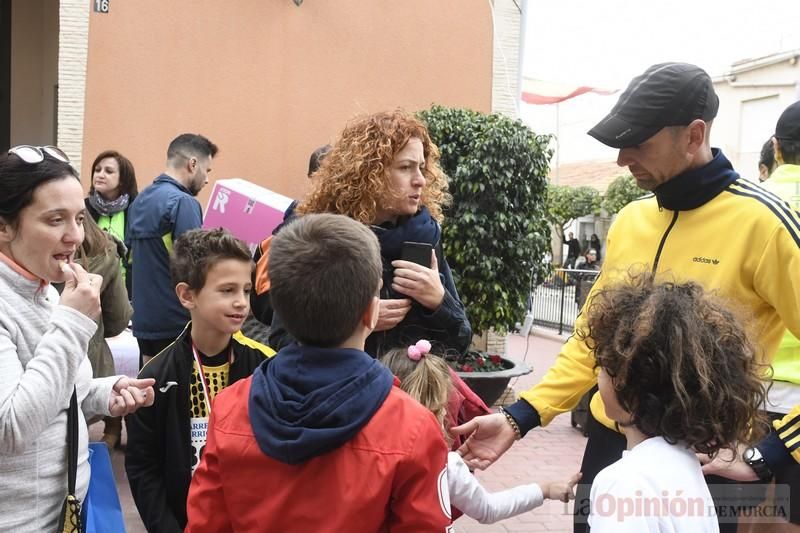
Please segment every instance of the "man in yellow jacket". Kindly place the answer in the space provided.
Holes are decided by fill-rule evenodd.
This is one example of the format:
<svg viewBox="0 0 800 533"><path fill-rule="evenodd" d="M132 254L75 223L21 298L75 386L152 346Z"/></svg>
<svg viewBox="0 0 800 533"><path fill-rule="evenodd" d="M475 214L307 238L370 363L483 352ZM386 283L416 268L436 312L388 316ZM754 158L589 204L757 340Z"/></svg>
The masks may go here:
<svg viewBox="0 0 800 533"><path fill-rule="evenodd" d="M777 123L775 134L772 139L777 167L764 184L765 188L788 203L793 208L800 211L800 102L795 102L783 112ZM773 384L770 392L770 404L768 410L789 414L775 424L779 434L791 435L792 431L786 431L793 427L796 432L800 431L800 340L788 330L784 335L773 363ZM785 441L785 446L800 463L800 439L794 438Z"/></svg>
<svg viewBox="0 0 800 533"><path fill-rule="evenodd" d="M715 461L705 466L703 470L741 481L767 478L773 473L777 483L790 487L790 522L800 524L800 341L792 331L786 330L772 362L772 383L768 393L766 408L775 430L752 450L740 451L741 455L731 462ZM764 182L764 187L795 210L800 210L800 102L796 102L787 108L779 118L772 140L777 167ZM753 454L762 459L760 463L753 464ZM793 271L796 277L800 273Z"/></svg>
<svg viewBox="0 0 800 533"><path fill-rule="evenodd" d="M623 279L631 269L650 269L663 279L680 281L693 280L748 309L765 362L771 362L787 326L800 336L800 215L758 185L739 177L721 151L710 146L710 130L720 104L708 74L692 64L669 63L654 65L632 81L608 116L588 133L608 146L619 149L618 165L627 166L641 188L654 193L633 202L620 211L608 234L606 257L602 271L589 296L616 280ZM532 428L549 423L556 415L572 410L584 394L596 384L595 361L586 343L573 333L542 380L501 413L477 418L453 431L471 435L460 451L469 465L485 469ZM576 500L575 531L584 531L589 510L589 490L596 473L621 457L626 440L607 416L599 394L591 400L588 427L589 438L581 467L583 478ZM736 524L721 524L721 531L735 531ZM584 330L585 320L579 316L575 332Z"/></svg>
<svg viewBox="0 0 800 533"><path fill-rule="evenodd" d="M796 210L800 210L800 102L796 102L786 109L777 122L775 135L772 140L777 167L764 184L765 188L787 202ZM770 401L769 410L784 413L796 410L794 417L785 417L779 424L779 428L794 426L800 430L800 373L800 340L787 330L773 362L773 384L770 390ZM794 453L800 462L800 447L787 442L787 448L794 448Z"/></svg>

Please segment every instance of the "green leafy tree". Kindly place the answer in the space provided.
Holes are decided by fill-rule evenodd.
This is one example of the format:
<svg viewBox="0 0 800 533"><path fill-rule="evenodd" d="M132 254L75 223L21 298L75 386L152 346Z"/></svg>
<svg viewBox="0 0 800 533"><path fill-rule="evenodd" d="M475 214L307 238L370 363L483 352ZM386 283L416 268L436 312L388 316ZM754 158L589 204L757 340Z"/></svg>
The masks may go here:
<svg viewBox="0 0 800 533"><path fill-rule="evenodd" d="M603 198L602 205L603 209L610 215L617 214L625 205L647 193L643 189L639 188L633 176L629 174L627 175L621 175L614 179L609 185Z"/></svg>
<svg viewBox="0 0 800 533"><path fill-rule="evenodd" d="M573 187L549 184L548 188L547 211L547 219L553 227L563 246L563 230L566 225L575 219L589 214L598 213L601 205L601 196L598 191L590 187Z"/></svg>
<svg viewBox="0 0 800 533"><path fill-rule="evenodd" d="M549 147L551 137L536 134L521 122L498 114L488 115L469 110L435 106L418 114L427 125L433 140L441 150L441 165L450 178L450 192L454 198L443 225L443 242L461 298L465 305L473 330L479 334L490 329L502 332L508 331L525 313L532 275L541 280L548 272L549 267L541 260L549 249L549 229L544 214L546 210L547 175L552 151Z"/></svg>

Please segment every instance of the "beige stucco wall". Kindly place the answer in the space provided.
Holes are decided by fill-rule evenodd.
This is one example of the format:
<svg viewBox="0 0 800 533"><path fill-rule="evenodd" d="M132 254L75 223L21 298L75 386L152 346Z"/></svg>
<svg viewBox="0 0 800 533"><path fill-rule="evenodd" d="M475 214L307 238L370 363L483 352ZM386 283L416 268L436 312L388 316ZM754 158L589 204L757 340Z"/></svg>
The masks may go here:
<svg viewBox="0 0 800 533"><path fill-rule="evenodd" d="M202 132L221 147L211 178L243 177L295 198L303 194L308 184L305 177L309 152L332 139L349 116L401 106L412 112L435 103L467 107L486 112L491 110L492 78L492 30L488 2L406 0L402 2L349 0L307 1L297 8L291 0L216 2L138 0L134 2L112 1L110 14L91 13L83 148L85 176L93 158L101 149L116 148L133 160L141 188L162 171L167 144L181 132ZM205 203L210 187L199 198Z"/></svg>
<svg viewBox="0 0 800 533"><path fill-rule="evenodd" d="M58 39L59 18L58 9L58 0L12 0L11 61L11 87L10 142L12 146L20 144L52 144L56 141L55 126L55 87L57 83Z"/></svg>

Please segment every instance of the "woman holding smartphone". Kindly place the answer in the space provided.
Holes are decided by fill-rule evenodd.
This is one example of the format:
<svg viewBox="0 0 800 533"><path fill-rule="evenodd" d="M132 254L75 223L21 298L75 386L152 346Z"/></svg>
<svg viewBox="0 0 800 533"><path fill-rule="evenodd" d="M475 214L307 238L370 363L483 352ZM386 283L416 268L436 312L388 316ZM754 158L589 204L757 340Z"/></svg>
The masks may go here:
<svg viewBox="0 0 800 533"><path fill-rule="evenodd" d="M358 117L348 124L314 176L311 193L297 208L298 217L308 213L332 213L345 215L370 226L379 239L384 268L379 319L376 329L367 340L366 352L378 357L389 349L413 344L421 338L429 339L440 353L465 351L471 342L472 331L454 284L452 274L443 254L441 236L442 207L449 199L446 177L438 164L439 153L423 123L400 110ZM277 315L273 319L269 342L277 349L291 342ZM429 249L427 263L423 258L425 248Z"/></svg>

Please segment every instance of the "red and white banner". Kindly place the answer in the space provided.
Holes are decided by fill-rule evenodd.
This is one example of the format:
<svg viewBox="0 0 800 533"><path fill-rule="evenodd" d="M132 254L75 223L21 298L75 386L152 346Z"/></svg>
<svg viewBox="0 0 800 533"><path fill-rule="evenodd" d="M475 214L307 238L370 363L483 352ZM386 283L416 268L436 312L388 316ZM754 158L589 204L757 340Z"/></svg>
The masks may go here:
<svg viewBox="0 0 800 533"><path fill-rule="evenodd" d="M616 93L619 89L604 89L586 86L573 85L528 78L524 78L522 84L522 99L525 103L538 105L558 103L577 96L587 93L592 92L597 94L608 95Z"/></svg>

